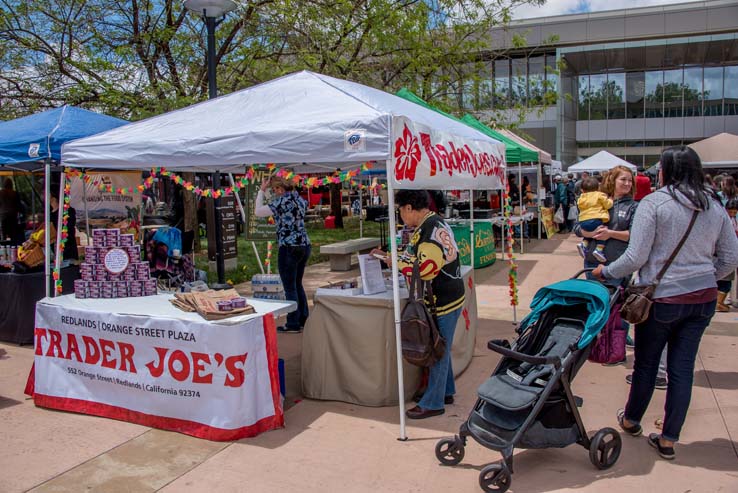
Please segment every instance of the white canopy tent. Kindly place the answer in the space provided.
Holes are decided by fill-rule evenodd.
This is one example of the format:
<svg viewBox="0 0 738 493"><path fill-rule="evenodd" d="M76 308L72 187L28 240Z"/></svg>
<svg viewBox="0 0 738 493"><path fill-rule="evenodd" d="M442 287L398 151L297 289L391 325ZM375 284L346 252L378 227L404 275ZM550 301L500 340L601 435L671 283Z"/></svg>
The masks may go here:
<svg viewBox="0 0 738 493"><path fill-rule="evenodd" d="M602 150L586 159L568 167L566 171L571 172L581 172L585 171L590 172L597 171L601 172L609 170L616 166L621 165L631 169L634 173L638 167L604 150Z"/></svg>
<svg viewBox="0 0 738 493"><path fill-rule="evenodd" d="M385 164L388 172L389 209L394 212L394 189L499 189L504 186L505 168L505 149L503 144L463 124L398 97L366 86L305 71L287 76L205 102L128 125L122 128L64 144L61 163L65 166L118 169L148 169L152 167L195 171L242 170L244 165L270 162L285 165L289 163L360 163L371 160ZM393 276L394 309L400 409L400 438L405 440L404 388L400 339L400 307L398 278ZM397 247L395 235L390 234L393 265L397 265ZM390 214L390 231L396 231L395 214Z"/></svg>

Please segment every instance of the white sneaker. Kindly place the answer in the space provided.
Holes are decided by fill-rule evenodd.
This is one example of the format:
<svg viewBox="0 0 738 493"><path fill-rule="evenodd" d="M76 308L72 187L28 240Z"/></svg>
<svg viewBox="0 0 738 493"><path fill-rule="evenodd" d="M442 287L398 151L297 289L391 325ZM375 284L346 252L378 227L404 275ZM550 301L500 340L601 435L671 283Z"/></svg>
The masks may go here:
<svg viewBox="0 0 738 493"><path fill-rule="evenodd" d="M592 253L592 255L598 262L603 263L607 262L607 259L603 253L599 250L595 249Z"/></svg>

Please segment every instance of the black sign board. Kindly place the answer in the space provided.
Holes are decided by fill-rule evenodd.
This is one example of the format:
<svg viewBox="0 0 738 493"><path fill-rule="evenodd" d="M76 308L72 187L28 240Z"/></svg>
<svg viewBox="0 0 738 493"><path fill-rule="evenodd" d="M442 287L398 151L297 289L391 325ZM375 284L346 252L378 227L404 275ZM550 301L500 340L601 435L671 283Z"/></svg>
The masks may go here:
<svg viewBox="0 0 738 493"><path fill-rule="evenodd" d="M224 256L224 260L237 257L237 242L238 234L237 219L237 207L235 198L235 196L220 197L220 206L217 211L221 217L221 226ZM207 222L208 244L208 256L210 261L216 261L216 256L215 221L215 216L214 199L208 197L207 202Z"/></svg>

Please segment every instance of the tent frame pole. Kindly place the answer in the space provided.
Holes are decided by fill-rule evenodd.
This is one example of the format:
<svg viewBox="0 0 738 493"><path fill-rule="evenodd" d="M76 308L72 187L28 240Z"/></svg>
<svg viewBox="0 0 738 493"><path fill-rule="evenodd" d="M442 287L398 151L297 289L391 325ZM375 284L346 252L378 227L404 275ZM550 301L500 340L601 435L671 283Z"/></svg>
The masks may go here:
<svg viewBox="0 0 738 493"><path fill-rule="evenodd" d="M45 274L45 296L50 298L50 283L51 279L50 268L50 243L48 240L48 235L50 224L50 201L49 203L51 184L51 169L50 171L51 163L50 157L45 160L44 170L45 176L44 185L45 189L44 216L44 229L45 237L44 252L45 258L44 262Z"/></svg>
<svg viewBox="0 0 738 493"><path fill-rule="evenodd" d="M388 180L388 202L389 232L391 251L391 258L392 264L391 269L393 292L393 302L396 344L396 355L398 387L398 396L400 420L400 435L398 440L405 442L408 438L406 434L405 411L404 379L402 357L401 335L400 328L400 305L399 282L398 257L396 231L395 199L394 194L393 180L390 177ZM391 166L391 159L386 160L386 169L389 170Z"/></svg>
<svg viewBox="0 0 738 493"><path fill-rule="evenodd" d="M64 212L65 196L64 192L66 180L66 174L62 171L60 174L59 201L59 206L57 218L57 236L55 246L55 271L58 272L61 278L61 266L63 259L63 251L60 247L61 245L63 218ZM54 282L53 297L58 295ZM46 234L47 242L48 244L48 236Z"/></svg>

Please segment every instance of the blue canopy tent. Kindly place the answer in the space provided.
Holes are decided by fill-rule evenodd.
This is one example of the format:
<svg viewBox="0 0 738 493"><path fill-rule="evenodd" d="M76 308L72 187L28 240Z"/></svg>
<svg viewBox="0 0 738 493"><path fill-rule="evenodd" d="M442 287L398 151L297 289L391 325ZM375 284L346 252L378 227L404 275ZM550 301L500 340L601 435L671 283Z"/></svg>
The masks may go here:
<svg viewBox="0 0 738 493"><path fill-rule="evenodd" d="M50 208L48 198L50 194L50 179L51 167L61 161L61 148L63 143L92 135L124 125L127 121L66 105L59 108L8 121L0 122L0 168L14 169L24 171L45 170L45 231L49 230ZM45 250L46 296L49 296L50 270L48 261L49 255L48 241Z"/></svg>

